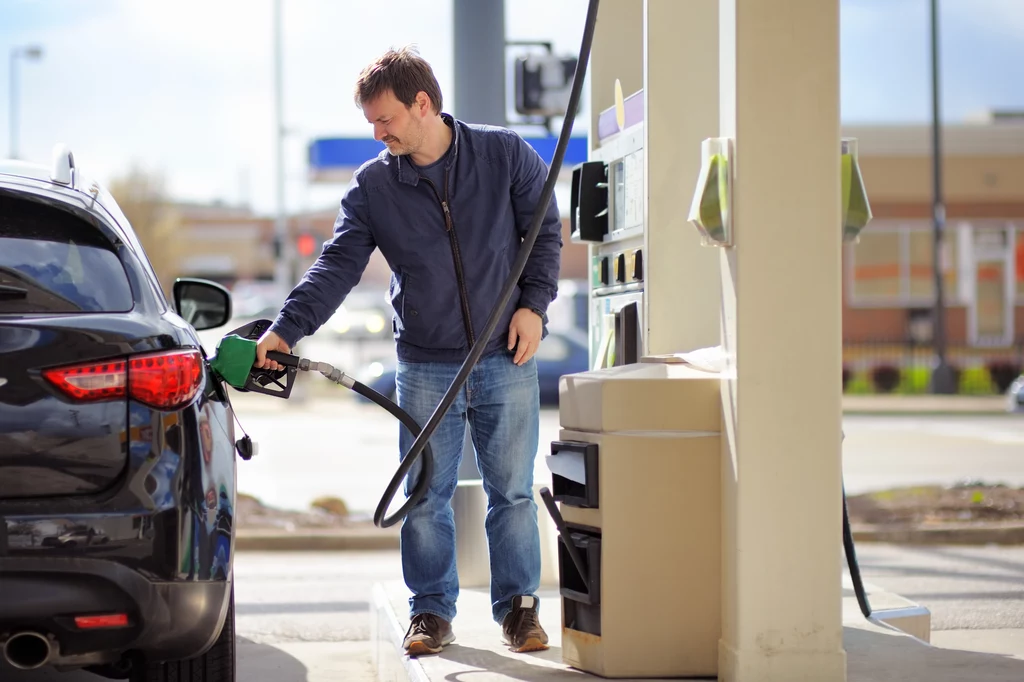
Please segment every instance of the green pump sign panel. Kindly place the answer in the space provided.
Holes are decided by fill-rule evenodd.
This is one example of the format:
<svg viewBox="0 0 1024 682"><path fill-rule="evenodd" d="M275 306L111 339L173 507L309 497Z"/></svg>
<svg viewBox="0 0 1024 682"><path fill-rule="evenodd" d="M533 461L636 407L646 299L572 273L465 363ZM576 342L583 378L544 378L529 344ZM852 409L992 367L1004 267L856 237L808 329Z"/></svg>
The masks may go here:
<svg viewBox="0 0 1024 682"><path fill-rule="evenodd" d="M731 221L732 175L732 155L731 140L727 138L709 138L702 142L702 164L696 190L687 219L700 231L703 244L707 246L733 246L733 233ZM860 233L873 217L857 159L857 139L844 137L841 141L840 173L841 179L841 229L843 241L855 243Z"/></svg>
<svg viewBox="0 0 1024 682"><path fill-rule="evenodd" d="M852 138L844 138L842 142L841 162L842 194L842 232L844 241L853 242L857 241L860 233L873 217L859 166L857 155L857 141Z"/></svg>

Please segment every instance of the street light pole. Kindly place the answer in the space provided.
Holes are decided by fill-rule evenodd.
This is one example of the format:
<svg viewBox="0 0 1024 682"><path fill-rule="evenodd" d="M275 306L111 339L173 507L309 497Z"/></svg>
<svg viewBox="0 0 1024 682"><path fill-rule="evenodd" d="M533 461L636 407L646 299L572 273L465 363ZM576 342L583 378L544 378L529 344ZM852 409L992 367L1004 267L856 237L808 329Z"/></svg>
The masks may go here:
<svg viewBox="0 0 1024 682"><path fill-rule="evenodd" d="M275 130L276 201L277 205L275 225L274 253L275 257L275 288L282 299L292 287L291 246L288 231L285 201L284 147L285 130L283 108L283 74L282 4L281 0L274 0L273 28L274 32L274 90Z"/></svg>
<svg viewBox="0 0 1024 682"><path fill-rule="evenodd" d="M9 158L15 159L19 158L18 137L18 98L17 75L17 59L22 56L29 60L40 60L44 54L42 48L38 46L28 46L26 47L16 47L11 50L9 60Z"/></svg>
<svg viewBox="0 0 1024 682"><path fill-rule="evenodd" d="M942 243L946 213L943 195L941 167L942 163L941 144L938 11L937 0L930 0L932 106L933 186L933 248L932 259L935 294L933 314L933 338L935 358L930 392L937 394L954 394L957 388L956 376L946 357L947 346L943 276L941 267L942 253Z"/></svg>

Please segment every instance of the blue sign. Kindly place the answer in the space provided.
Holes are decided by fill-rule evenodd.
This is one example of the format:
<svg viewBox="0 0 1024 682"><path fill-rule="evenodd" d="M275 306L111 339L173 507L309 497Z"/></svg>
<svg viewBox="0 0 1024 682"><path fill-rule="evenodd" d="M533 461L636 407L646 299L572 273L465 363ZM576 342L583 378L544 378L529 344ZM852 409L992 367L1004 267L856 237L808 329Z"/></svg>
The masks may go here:
<svg viewBox="0 0 1024 682"><path fill-rule="evenodd" d="M376 157L385 146L371 138L359 137L315 138L308 146L308 162L310 172L315 174L333 171L354 170L366 161ZM568 141L562 163L563 171L587 160L588 152L588 142L585 136L571 136ZM550 164L554 154L557 141L557 136L524 136L525 140L539 153L546 163Z"/></svg>

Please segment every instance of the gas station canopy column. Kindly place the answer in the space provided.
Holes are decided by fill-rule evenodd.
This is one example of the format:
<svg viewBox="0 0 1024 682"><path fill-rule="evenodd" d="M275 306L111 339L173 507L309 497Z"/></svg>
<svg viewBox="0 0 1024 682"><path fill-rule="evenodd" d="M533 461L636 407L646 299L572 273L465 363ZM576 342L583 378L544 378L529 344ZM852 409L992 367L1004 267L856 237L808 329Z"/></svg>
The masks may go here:
<svg viewBox="0 0 1024 682"><path fill-rule="evenodd" d="M726 446L723 464L723 618L719 665L721 680L772 682L803 679L829 682L845 680L841 596L841 188L839 86L839 0L720 0L720 136L732 140L732 183L731 224L734 245L721 250L723 342L730 365L721 393Z"/></svg>

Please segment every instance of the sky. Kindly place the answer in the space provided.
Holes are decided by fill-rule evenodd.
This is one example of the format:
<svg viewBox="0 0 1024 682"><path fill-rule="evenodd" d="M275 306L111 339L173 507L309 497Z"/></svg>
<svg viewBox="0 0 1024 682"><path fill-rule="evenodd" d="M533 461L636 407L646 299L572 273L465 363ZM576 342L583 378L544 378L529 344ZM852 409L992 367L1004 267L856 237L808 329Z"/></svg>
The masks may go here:
<svg viewBox="0 0 1024 682"><path fill-rule="evenodd" d="M0 0L0 54L8 55L15 46L41 44L45 54L39 62L18 61L19 156L47 163L55 141L69 143L80 166L104 183L137 165L165 176L171 196L179 200L246 203L265 215L276 211L272 0L182 0L161 2L133 0ZM352 100L352 86L362 66L387 48L414 42L434 67L450 112L459 107L452 93L452 0L283 0L284 117L289 132L285 149L286 207L288 211L335 209L343 186L310 184L306 179L306 147L316 137L371 135L370 128ZM841 109L844 123L926 123L930 117L928 0L841 0ZM943 121L958 121L992 108L1024 110L1024 0L940 0ZM506 0L506 32L508 40L551 40L559 54L578 52L587 0ZM0 68L0 154L7 156L10 102L9 68ZM585 133L583 116L573 130Z"/></svg>

